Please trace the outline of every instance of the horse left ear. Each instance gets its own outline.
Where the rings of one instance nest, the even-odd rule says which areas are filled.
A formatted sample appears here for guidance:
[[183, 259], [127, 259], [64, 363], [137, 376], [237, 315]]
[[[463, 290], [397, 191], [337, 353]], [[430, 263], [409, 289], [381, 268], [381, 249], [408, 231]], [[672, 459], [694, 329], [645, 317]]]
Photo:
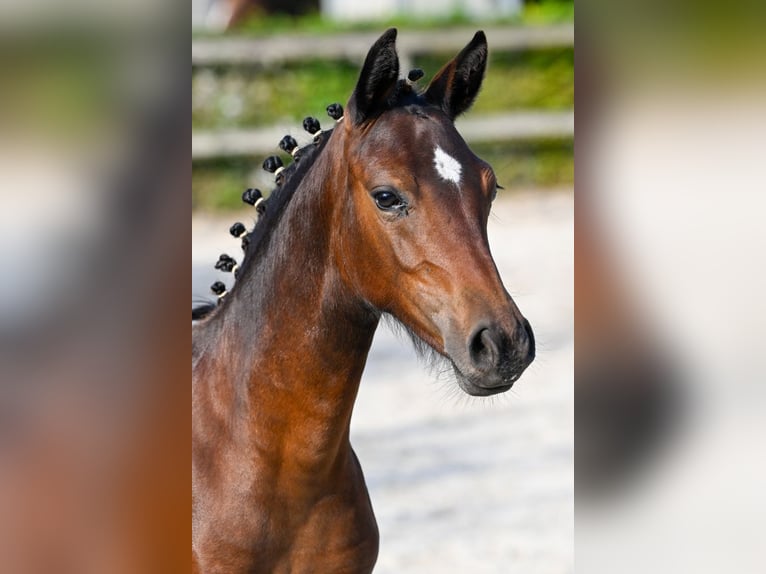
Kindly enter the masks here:
[[454, 59], [447, 63], [436, 75], [430, 83], [424, 94], [428, 102], [442, 108], [452, 120], [470, 108], [479, 92], [486, 68], [488, 52], [487, 40], [483, 31], [478, 31], [473, 38]]
[[354, 121], [358, 125], [375, 116], [384, 109], [388, 99], [395, 90], [399, 74], [399, 62], [395, 46], [397, 31], [394, 27], [384, 33], [375, 43], [368, 52], [356, 86], [347, 106], [349, 112]]

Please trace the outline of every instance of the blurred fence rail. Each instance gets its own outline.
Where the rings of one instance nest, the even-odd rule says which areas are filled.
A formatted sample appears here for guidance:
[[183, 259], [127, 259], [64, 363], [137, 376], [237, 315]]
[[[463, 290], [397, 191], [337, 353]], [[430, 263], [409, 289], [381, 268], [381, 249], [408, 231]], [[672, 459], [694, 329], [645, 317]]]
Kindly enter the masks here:
[[[310, 59], [345, 59], [359, 64], [371, 46], [379, 36], [378, 32], [337, 33], [330, 36], [282, 35], [265, 38], [226, 37], [218, 38], [200, 38], [192, 41], [192, 66], [237, 65], [271, 65]], [[574, 46], [574, 28], [573, 24], [534, 27], [485, 27], [492, 50], [503, 51], [565, 47]], [[415, 55], [459, 51], [474, 34], [476, 29], [465, 27], [446, 30], [402, 31], [397, 38], [397, 48], [404, 69]]]
[[[530, 139], [552, 137], [572, 137], [574, 133], [574, 114], [571, 110], [561, 112], [522, 112], [482, 115], [457, 120], [457, 126], [462, 136], [471, 143], [500, 142], [515, 139]], [[272, 153], [277, 151], [277, 143], [285, 133], [291, 133], [302, 145], [311, 139], [308, 135], [300, 133], [296, 125], [288, 124], [256, 129], [202, 131], [195, 131], [192, 136], [192, 160], [204, 160]]]
[[[370, 47], [379, 36], [378, 32], [355, 32], [324, 36], [282, 35], [265, 38], [224, 37], [195, 39], [192, 43], [192, 65], [201, 68], [208, 66], [269, 66], [314, 59], [329, 60], [346, 60], [360, 64]], [[458, 129], [469, 143], [495, 142], [552, 137], [557, 138], [568, 138], [574, 135], [574, 114], [572, 110], [556, 111], [529, 110], [525, 111], [471, 116], [458, 121]], [[290, 133], [302, 144], [301, 137], [306, 136], [293, 124], [279, 124], [267, 127], [208, 131], [194, 130], [192, 137], [192, 161], [251, 156], [274, 152], [277, 148], [277, 143], [284, 134]], [[499, 52], [574, 46], [574, 27], [572, 23], [541, 27], [484, 27], [493, 50]], [[457, 53], [475, 33], [475, 28], [464, 27], [446, 30], [402, 31], [396, 41], [402, 69], [409, 69], [414, 56], [441, 53]]]

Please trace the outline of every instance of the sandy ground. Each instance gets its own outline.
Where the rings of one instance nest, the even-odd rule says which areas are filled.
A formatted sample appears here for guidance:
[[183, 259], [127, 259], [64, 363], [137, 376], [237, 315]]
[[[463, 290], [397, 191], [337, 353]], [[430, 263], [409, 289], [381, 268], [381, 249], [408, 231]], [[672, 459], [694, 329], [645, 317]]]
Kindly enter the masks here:
[[[506, 286], [535, 331], [538, 347], [537, 359], [509, 393], [487, 399], [469, 398], [447, 381], [440, 381], [418, 362], [406, 340], [400, 340], [385, 327], [378, 331], [361, 385], [352, 423], [352, 442], [362, 464], [382, 536], [376, 574], [435, 573], [503, 573], [559, 574], [573, 571], [573, 192], [563, 191], [510, 193], [496, 201], [488, 229], [492, 250]], [[216, 279], [229, 279], [211, 269], [220, 252], [236, 252], [236, 243], [226, 231], [236, 217], [218, 218], [199, 216], [193, 218], [193, 298], [208, 297], [208, 286]]]

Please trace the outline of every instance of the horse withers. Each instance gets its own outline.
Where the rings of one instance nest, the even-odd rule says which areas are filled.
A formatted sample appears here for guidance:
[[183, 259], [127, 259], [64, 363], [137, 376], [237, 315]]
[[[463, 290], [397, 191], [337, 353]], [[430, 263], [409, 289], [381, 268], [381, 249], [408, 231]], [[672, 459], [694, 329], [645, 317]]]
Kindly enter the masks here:
[[418, 347], [430, 349], [450, 365], [458, 385], [470, 395], [485, 396], [509, 390], [535, 356], [533, 331], [501, 283], [488, 246], [487, 221], [497, 185], [492, 168], [473, 154], [454, 127], [453, 120], [471, 106], [479, 91], [487, 64], [487, 42], [482, 32], [438, 72], [425, 90], [419, 91], [411, 79], [401, 79], [395, 46], [396, 30], [391, 28], [371, 47], [343, 116], [329, 132], [316, 130], [314, 143], [301, 149], [294, 164], [277, 174], [279, 185], [260, 209], [264, 214], [244, 239], [245, 255], [232, 290], [222, 291], [219, 304], [195, 313], [202, 318], [193, 328], [192, 365], [193, 390], [192, 559], [194, 572], [371, 573], [378, 554], [378, 530], [360, 466], [348, 440], [351, 414], [370, 345], [382, 315], [390, 315], [411, 334]]

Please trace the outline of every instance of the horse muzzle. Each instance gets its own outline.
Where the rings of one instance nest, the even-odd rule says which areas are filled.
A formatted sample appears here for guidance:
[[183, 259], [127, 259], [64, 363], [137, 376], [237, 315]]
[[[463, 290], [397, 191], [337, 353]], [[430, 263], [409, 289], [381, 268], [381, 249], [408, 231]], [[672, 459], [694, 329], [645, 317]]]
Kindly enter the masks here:
[[509, 330], [489, 321], [482, 321], [474, 328], [466, 341], [449, 353], [452, 360], [460, 387], [468, 394], [476, 396], [488, 396], [509, 390], [535, 358], [535, 338], [529, 322], [523, 317], [516, 322], [515, 328]]

